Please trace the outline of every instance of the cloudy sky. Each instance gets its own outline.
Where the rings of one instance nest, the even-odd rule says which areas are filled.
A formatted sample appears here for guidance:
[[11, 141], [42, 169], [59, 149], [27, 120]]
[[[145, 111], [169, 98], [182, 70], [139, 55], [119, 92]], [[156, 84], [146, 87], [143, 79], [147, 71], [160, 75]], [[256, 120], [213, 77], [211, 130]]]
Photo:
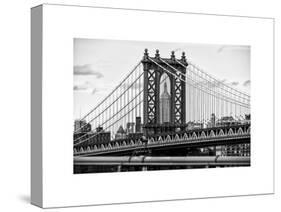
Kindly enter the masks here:
[[74, 83], [73, 87], [74, 97], [74, 117], [75, 119], [83, 116], [104, 98], [107, 94], [111, 92], [142, 58], [145, 47], [148, 49], [150, 56], [154, 56], [156, 49], [159, 49], [161, 57], [170, 57], [170, 52], [174, 49], [177, 58], [180, 58], [182, 51], [185, 51], [187, 58], [206, 72], [232, 86], [246, 93], [250, 93], [250, 46], [244, 46], [219, 45], [207, 44], [171, 43], [132, 41], [105, 40], [95, 39], [74, 39], [74, 65], [73, 69], [74, 77]]

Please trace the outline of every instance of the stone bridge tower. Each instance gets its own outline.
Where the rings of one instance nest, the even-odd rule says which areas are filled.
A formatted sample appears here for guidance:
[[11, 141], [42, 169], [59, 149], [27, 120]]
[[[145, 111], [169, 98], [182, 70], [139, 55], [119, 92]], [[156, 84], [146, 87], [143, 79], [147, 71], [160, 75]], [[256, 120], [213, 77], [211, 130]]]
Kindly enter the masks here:
[[[186, 68], [177, 62], [177, 60], [181, 63], [186, 66], [188, 65], [186, 61], [185, 53], [183, 52], [180, 59], [176, 59], [174, 52], [173, 50], [170, 58], [160, 58], [159, 50], [156, 50], [155, 57], [150, 57], [146, 48], [144, 54], [142, 61], [143, 66], [144, 70], [144, 99], [143, 103], [144, 131], [146, 135], [153, 134], [174, 130], [184, 125], [186, 120], [186, 103], [185, 78]], [[160, 124], [160, 82], [161, 76], [165, 73], [167, 74], [170, 81], [170, 96], [171, 94], [170, 123]]]

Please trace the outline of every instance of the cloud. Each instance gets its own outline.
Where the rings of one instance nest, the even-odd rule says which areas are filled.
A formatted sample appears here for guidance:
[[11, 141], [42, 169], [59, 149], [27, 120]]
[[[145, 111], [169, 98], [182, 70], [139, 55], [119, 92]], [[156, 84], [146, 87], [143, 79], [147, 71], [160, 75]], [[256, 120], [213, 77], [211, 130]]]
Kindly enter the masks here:
[[94, 94], [98, 92], [100, 90], [96, 88], [93, 88], [93, 86], [91, 82], [87, 81], [81, 84], [77, 84], [73, 86], [73, 90], [76, 92], [88, 93], [93, 95]]
[[217, 53], [220, 53], [227, 50], [232, 51], [238, 51], [249, 50], [250, 47], [248, 46], [232, 46], [224, 45], [222, 46], [217, 49]]
[[95, 88], [93, 90], [92, 88], [91, 94], [93, 95], [99, 91], [97, 90], [99, 89]]
[[74, 75], [93, 75], [97, 77], [95, 78], [99, 78], [97, 79], [104, 77], [103, 74], [97, 71], [93, 70], [92, 66], [90, 64], [86, 64], [84, 65], [78, 65], [74, 66]]
[[220, 46], [222, 47], [218, 48], [217, 53], [221, 53], [225, 48], [225, 46]]
[[177, 48], [173, 50], [174, 52], [181, 51], [183, 49], [181, 48]]
[[82, 91], [80, 90], [84, 91], [82, 90], [87, 90], [87, 87], [82, 85], [75, 85], [73, 88], [73, 90], [78, 91]]
[[231, 86], [235, 86], [239, 85], [239, 82], [235, 81], [230, 83]]
[[250, 86], [251, 82], [250, 80], [246, 80], [243, 84], [243, 86], [247, 87]]

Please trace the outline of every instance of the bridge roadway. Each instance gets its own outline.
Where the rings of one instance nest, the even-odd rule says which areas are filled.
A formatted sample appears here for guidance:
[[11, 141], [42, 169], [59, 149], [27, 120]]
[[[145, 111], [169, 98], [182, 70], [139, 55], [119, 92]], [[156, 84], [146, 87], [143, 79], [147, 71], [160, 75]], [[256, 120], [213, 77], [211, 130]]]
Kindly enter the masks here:
[[246, 166], [250, 166], [250, 157], [233, 157], [211, 156], [202, 156], [192, 157], [188, 156], [182, 157], [160, 157], [138, 156], [131, 157], [129, 156], [97, 156], [93, 157], [74, 157], [74, 174], [85, 173], [98, 173], [105, 172], [140, 171], [163, 170], [182, 169], [205, 168], [228, 167]]
[[189, 136], [185, 135], [175, 136], [163, 139], [150, 138], [147, 143], [137, 142], [130, 144], [122, 146], [106, 148], [94, 149], [87, 150], [74, 153], [74, 156], [112, 156], [133, 155], [134, 152], [143, 150], [144, 149], [148, 149], [154, 153], [155, 152], [172, 151], [177, 150], [175, 151], [185, 150], [189, 148], [198, 148], [229, 145], [241, 144], [245, 144], [250, 143], [250, 125], [240, 125], [232, 128], [224, 129], [224, 133], [222, 133], [222, 129], [218, 128], [217, 130], [209, 129], [204, 129], [204, 131], [195, 133], [189, 132]]
[[250, 157], [242, 156], [244, 157], [234, 156], [229, 156], [225, 157], [221, 156], [197, 156], [175, 157], [160, 157], [138, 156], [132, 156], [134, 157], [126, 156], [116, 156], [110, 157], [106, 156], [106, 157], [99, 156], [97, 157], [74, 157], [74, 165], [83, 165], [87, 166], [91, 165], [100, 166], [110, 166], [114, 165], [133, 166], [174, 166], [180, 165], [203, 166], [207, 166], [205, 165], [212, 166], [245, 166], [250, 165]]

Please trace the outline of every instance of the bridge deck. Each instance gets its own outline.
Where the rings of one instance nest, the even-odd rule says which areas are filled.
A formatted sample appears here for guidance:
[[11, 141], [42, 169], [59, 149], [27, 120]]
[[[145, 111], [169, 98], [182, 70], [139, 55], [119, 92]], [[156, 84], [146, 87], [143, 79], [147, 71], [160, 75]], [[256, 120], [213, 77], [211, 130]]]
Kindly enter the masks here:
[[236, 165], [243, 166], [250, 165], [250, 157], [233, 157], [211, 156], [187, 157], [152, 157], [140, 156], [136, 157], [122, 156], [104, 157], [98, 156], [100, 157], [74, 157], [74, 165], [93, 165], [97, 166], [116, 165], [120, 165], [147, 166], [145, 165], [152, 166], [160, 166], [183, 165], [196, 165], [200, 166], [204, 165], [217, 166], [233, 165], [238, 166]]

